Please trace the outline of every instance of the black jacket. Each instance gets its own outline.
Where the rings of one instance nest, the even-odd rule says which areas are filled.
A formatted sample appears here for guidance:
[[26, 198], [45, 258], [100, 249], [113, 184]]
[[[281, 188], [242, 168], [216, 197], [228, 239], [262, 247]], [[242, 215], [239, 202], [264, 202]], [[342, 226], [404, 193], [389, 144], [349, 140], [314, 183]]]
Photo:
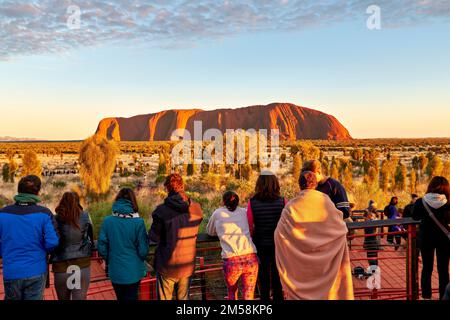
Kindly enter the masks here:
[[195, 265], [196, 247], [196, 242], [200, 225], [203, 218], [203, 214], [200, 205], [191, 200], [185, 194], [175, 193], [169, 195], [165, 200], [163, 204], [159, 205], [152, 214], [153, 222], [149, 234], [150, 241], [158, 243], [155, 254], [154, 266], [157, 272], [165, 276], [178, 279], [188, 277], [193, 274]]
[[277, 226], [283, 210], [285, 206], [285, 199], [281, 197], [273, 201], [263, 201], [256, 199], [254, 196], [250, 201], [251, 209], [253, 214], [254, 230], [252, 239], [254, 243], [257, 247], [275, 247], [274, 238], [274, 233]]
[[[447, 237], [443, 232], [430, 217], [423, 204], [422, 199], [418, 199], [414, 206], [413, 215], [413, 219], [421, 221], [418, 234], [419, 245], [435, 245], [445, 243], [450, 243]], [[440, 208], [436, 209], [430, 207], [436, 218], [448, 229], [448, 225], [450, 221], [450, 204], [447, 204]]]
[[52, 263], [81, 258], [86, 258], [92, 256], [93, 240], [93, 232], [92, 223], [90, 219], [89, 214], [84, 212], [80, 217], [80, 229], [79, 229], [62, 221], [58, 215], [56, 216], [56, 220], [60, 237], [60, 241], [58, 246], [51, 256], [50, 262]]

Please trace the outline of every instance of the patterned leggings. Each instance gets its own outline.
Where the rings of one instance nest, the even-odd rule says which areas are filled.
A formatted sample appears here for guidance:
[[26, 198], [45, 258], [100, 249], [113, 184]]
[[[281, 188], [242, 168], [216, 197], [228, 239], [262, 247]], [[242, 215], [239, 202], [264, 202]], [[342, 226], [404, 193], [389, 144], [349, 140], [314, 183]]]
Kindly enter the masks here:
[[254, 300], [254, 293], [257, 281], [259, 264], [258, 263], [258, 259], [256, 254], [250, 254], [241, 256], [224, 259], [224, 266], [223, 264], [226, 285], [228, 289], [228, 300], [238, 300], [238, 282], [241, 277], [242, 279], [242, 284], [243, 300]]

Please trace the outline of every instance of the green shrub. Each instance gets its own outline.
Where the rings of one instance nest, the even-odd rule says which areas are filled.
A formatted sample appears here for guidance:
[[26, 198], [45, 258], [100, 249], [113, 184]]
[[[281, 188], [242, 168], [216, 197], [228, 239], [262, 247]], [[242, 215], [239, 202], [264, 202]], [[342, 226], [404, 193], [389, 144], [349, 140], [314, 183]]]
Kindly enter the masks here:
[[90, 215], [92, 220], [94, 232], [94, 238], [97, 239], [99, 234], [100, 228], [104, 218], [107, 216], [111, 215], [112, 211], [112, 202], [93, 202], [95, 203], [91, 203], [87, 209], [87, 211]]
[[54, 181], [52, 184], [54, 188], [61, 189], [65, 188], [67, 185], [67, 183], [66, 182], [61, 180], [56, 180], [58, 181]]

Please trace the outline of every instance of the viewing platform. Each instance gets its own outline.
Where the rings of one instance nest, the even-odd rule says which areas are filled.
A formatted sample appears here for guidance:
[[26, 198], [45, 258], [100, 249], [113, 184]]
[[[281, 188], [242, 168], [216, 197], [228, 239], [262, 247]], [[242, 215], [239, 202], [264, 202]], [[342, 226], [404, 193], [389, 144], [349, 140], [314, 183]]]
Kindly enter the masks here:
[[[371, 227], [378, 227], [382, 250], [378, 251], [378, 260], [381, 273], [381, 288], [377, 290], [370, 290], [367, 285], [367, 276], [353, 276], [353, 283], [356, 300], [362, 300], [376, 299], [383, 300], [416, 300], [420, 298], [419, 279], [421, 268], [421, 259], [416, 246], [416, 231], [417, 221], [408, 218], [396, 220], [382, 220], [367, 222], [356, 222], [348, 223], [348, 228], [355, 233], [348, 237], [352, 270], [359, 266], [367, 270], [368, 266], [367, 251], [363, 248], [364, 234], [364, 228]], [[222, 270], [222, 261], [220, 256], [221, 248], [216, 238], [201, 234], [198, 239], [196, 269], [191, 288], [190, 298], [194, 300], [226, 300], [227, 293]], [[112, 300], [116, 299], [111, 283], [108, 278], [105, 263], [95, 252], [92, 258], [91, 269], [91, 282], [87, 300]], [[149, 275], [141, 281], [140, 300], [156, 300], [156, 288], [154, 275], [151, 265], [152, 253], [149, 257]], [[394, 245], [388, 243], [385, 238], [389, 234], [401, 234], [404, 238], [399, 249], [395, 250]], [[53, 284], [53, 275], [50, 271], [50, 286], [45, 291], [45, 300], [58, 300]], [[438, 299], [438, 283], [436, 266], [432, 277], [433, 299]], [[400, 233], [386, 233], [387, 227], [400, 224], [407, 227], [407, 231]], [[0, 300], [4, 297], [3, 281], [0, 281]], [[257, 300], [259, 295], [257, 289], [255, 295]], [[0, 277], [2, 280], [2, 269], [0, 269]]]

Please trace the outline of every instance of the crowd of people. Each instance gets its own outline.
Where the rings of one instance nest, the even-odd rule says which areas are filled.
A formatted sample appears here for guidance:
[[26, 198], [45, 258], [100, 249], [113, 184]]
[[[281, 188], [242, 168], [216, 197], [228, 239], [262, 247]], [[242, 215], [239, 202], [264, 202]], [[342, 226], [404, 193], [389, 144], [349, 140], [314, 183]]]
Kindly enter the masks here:
[[[354, 300], [351, 265], [347, 240], [348, 229], [345, 221], [351, 217], [351, 207], [344, 187], [336, 180], [323, 175], [320, 162], [313, 160], [305, 163], [299, 178], [300, 193], [292, 200], [281, 197], [279, 180], [272, 172], [265, 171], [258, 177], [254, 193], [246, 207], [240, 207], [240, 198], [233, 190], [223, 193], [223, 205], [212, 213], [207, 225], [207, 234], [218, 237], [222, 249], [223, 271], [230, 301], [238, 299], [238, 284], [240, 279], [243, 300], [254, 300], [257, 285], [261, 301], [273, 301], [309, 299], [314, 300]], [[53, 215], [49, 209], [39, 205], [41, 182], [37, 176], [28, 176], [20, 179], [15, 204], [0, 210], [0, 252], [2, 257], [5, 300], [42, 300], [50, 263], [54, 274], [55, 289], [60, 300], [86, 300], [90, 280], [90, 260], [94, 246], [93, 226], [89, 216], [84, 210], [76, 193], [70, 191], [64, 194]], [[152, 213], [152, 225], [147, 232], [133, 189], [121, 189], [113, 205], [111, 215], [105, 218], [101, 226], [97, 243], [98, 252], [107, 265], [108, 274], [118, 300], [137, 300], [141, 281], [147, 274], [146, 260], [149, 253], [149, 242], [156, 243], [153, 268], [156, 273], [157, 299], [162, 300], [187, 300], [195, 267], [197, 238], [203, 217], [201, 206], [186, 195], [182, 177], [178, 174], [169, 174], [164, 183], [168, 196]], [[425, 196], [421, 200], [414, 194], [411, 204], [404, 209], [403, 215], [421, 221], [418, 238], [423, 264], [421, 280], [422, 295], [426, 300], [432, 297], [431, 282], [435, 251], [437, 256], [440, 298], [449, 298], [449, 252], [450, 184], [444, 177], [434, 177]], [[366, 228], [364, 244], [370, 265], [378, 265], [378, 252], [382, 246], [374, 228]], [[388, 219], [399, 219], [398, 200], [395, 196], [384, 211]], [[395, 234], [387, 238], [397, 250], [401, 244], [401, 232], [404, 228], [400, 225], [388, 229]], [[363, 217], [368, 221], [377, 219], [378, 212], [372, 200]], [[74, 271], [78, 271], [80, 279], [70, 286]]]

